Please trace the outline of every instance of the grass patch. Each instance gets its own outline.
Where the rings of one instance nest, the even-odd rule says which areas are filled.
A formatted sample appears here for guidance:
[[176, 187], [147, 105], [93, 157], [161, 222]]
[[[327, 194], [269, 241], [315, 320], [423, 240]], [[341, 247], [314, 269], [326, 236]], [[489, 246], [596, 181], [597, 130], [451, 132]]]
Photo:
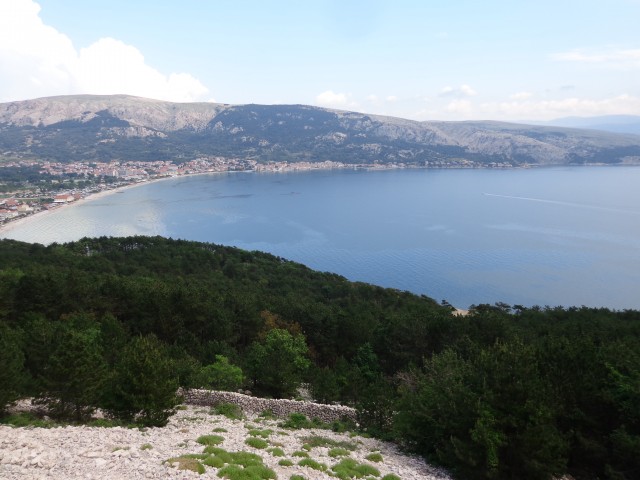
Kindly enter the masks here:
[[216, 427], [218, 428], [213, 429], [213, 432], [218, 432], [222, 433], [223, 432], [227, 432], [227, 429], [220, 427]]
[[196, 441], [201, 444], [206, 446], [217, 445], [223, 442], [224, 440], [225, 439], [221, 436], [217, 435], [205, 435], [198, 437]]
[[357, 450], [357, 444], [352, 442], [344, 441], [337, 441], [326, 437], [318, 436], [310, 436], [306, 437], [303, 437], [302, 440], [304, 444], [303, 448], [308, 447], [312, 448], [317, 447], [333, 447], [342, 448], [351, 451]]
[[245, 440], [245, 444], [257, 449], [265, 449], [269, 444], [267, 441], [260, 438], [255, 437], [251, 437]]
[[308, 458], [309, 456], [310, 455], [306, 452], [302, 451], [294, 451], [292, 455], [292, 456], [297, 457]]
[[374, 462], [381, 462], [384, 460], [383, 459], [382, 455], [378, 452], [374, 452], [366, 456], [365, 459]]
[[177, 410], [187, 410], [188, 407], [185, 405], [179, 405], [174, 408]]
[[283, 448], [275, 447], [274, 448], [270, 448], [266, 450], [272, 455], [276, 457], [282, 457], [286, 455], [282, 449]]
[[140, 448], [140, 450], [149, 450], [153, 448], [151, 444], [147, 443], [144, 443]]
[[228, 465], [218, 471], [218, 476], [222, 478], [226, 478], [230, 480], [259, 480], [276, 479], [277, 477], [274, 471], [263, 465], [252, 465], [247, 467], [243, 467], [233, 464], [235, 465]]
[[350, 453], [350, 451], [344, 448], [340, 447], [334, 447], [336, 448], [331, 448], [328, 453], [329, 456], [333, 458], [348, 456]]
[[203, 464], [197, 459], [190, 456], [182, 456], [178, 457], [171, 458], [166, 461], [170, 466], [175, 467], [179, 470], [187, 470], [195, 472], [199, 474], [203, 474], [206, 470]]
[[249, 435], [256, 437], [268, 438], [273, 432], [273, 430], [269, 429], [259, 430], [261, 429], [254, 429], [256, 428], [248, 430]]
[[288, 467], [293, 465], [293, 463], [291, 460], [287, 459], [283, 459], [278, 462], [278, 465], [285, 467]]
[[51, 420], [45, 420], [31, 413], [24, 412], [20, 413], [9, 415], [0, 419], [0, 424], [16, 427], [27, 427], [50, 428], [58, 426], [60, 425], [58, 423]]
[[323, 463], [321, 463], [309, 458], [304, 458], [298, 462], [299, 467], [300, 466], [305, 466], [319, 471], [323, 471], [323, 472], [327, 470], [327, 465]]
[[244, 418], [242, 410], [239, 406], [231, 403], [222, 403], [212, 408], [211, 413], [215, 414], [222, 415], [232, 420], [240, 420]]
[[306, 480], [306, 478], [304, 476], [296, 474], [290, 476], [290, 480]]
[[260, 413], [259, 416], [260, 417], [264, 419], [271, 420], [276, 419], [277, 417], [273, 412], [272, 410], [268, 409]]
[[337, 464], [332, 467], [335, 476], [343, 480], [349, 480], [355, 478], [361, 478], [367, 476], [380, 477], [380, 471], [371, 465], [361, 464], [350, 458], [343, 459]]
[[383, 475], [382, 480], [400, 480], [402, 479], [398, 476], [394, 474], [388, 474], [384, 476]]

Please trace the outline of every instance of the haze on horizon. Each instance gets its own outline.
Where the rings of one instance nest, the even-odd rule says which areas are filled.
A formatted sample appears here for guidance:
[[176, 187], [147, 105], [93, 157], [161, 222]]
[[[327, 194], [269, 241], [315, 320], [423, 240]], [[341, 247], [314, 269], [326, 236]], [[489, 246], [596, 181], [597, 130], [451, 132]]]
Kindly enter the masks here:
[[0, 102], [56, 95], [83, 94], [126, 94], [180, 102], [213, 101], [227, 103], [306, 104], [421, 120], [467, 120], [542, 121], [567, 116], [640, 115], [640, 36], [636, 27], [640, 12], [640, 0], [507, 2], [503, 0], [439, 2], [358, 0], [273, 1], [165, 2], [110, 0], [83, 1], [77, 0], [0, 0]]

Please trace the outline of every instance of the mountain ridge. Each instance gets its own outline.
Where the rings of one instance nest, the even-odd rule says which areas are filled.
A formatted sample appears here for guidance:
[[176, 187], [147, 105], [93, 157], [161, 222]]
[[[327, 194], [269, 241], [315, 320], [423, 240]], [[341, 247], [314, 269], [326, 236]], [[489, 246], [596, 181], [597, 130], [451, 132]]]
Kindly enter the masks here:
[[56, 161], [127, 160], [185, 160], [209, 156], [250, 158], [262, 163], [271, 161], [312, 162], [331, 160], [351, 164], [402, 164], [420, 166], [440, 166], [468, 162], [475, 167], [499, 162], [514, 166], [526, 164], [553, 165], [596, 163], [629, 164], [640, 163], [640, 135], [612, 133], [592, 130], [486, 121], [420, 121], [303, 105], [233, 105], [221, 103], [177, 103], [124, 95], [74, 95], [41, 98], [0, 104], [0, 155], [21, 158], [38, 158]]

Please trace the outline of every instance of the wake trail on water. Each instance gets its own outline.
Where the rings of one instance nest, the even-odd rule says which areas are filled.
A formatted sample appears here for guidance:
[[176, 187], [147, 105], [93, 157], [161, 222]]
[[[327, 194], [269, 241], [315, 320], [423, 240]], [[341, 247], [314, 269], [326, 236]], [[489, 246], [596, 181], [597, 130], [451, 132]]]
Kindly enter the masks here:
[[488, 193], [483, 193], [483, 195], [493, 197], [521, 200], [558, 205], [587, 209], [605, 211], [635, 215], [640, 215], [640, 212], [636, 211], [615, 208], [586, 204], [545, 199], [517, 196]]

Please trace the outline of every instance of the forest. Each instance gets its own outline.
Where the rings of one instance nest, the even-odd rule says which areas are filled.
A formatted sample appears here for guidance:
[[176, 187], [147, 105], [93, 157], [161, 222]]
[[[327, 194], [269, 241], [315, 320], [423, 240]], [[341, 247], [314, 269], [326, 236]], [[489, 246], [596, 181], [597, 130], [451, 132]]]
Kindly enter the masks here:
[[338, 275], [316, 271], [273, 255], [217, 245], [156, 237], [100, 238], [47, 246], [2, 239], [0, 246], [0, 412], [21, 397], [33, 397], [48, 408], [52, 416], [72, 422], [86, 421], [97, 407], [126, 424], [163, 425], [179, 403], [177, 388], [244, 389], [261, 396], [293, 398], [301, 384], [307, 384], [315, 400], [353, 405], [357, 410], [360, 430], [392, 441], [447, 469], [458, 479], [550, 479], [569, 473], [577, 479], [631, 480], [640, 478], [640, 312], [578, 307], [527, 307], [500, 303], [473, 306], [467, 316], [457, 316], [449, 305], [406, 292], [349, 281]]

